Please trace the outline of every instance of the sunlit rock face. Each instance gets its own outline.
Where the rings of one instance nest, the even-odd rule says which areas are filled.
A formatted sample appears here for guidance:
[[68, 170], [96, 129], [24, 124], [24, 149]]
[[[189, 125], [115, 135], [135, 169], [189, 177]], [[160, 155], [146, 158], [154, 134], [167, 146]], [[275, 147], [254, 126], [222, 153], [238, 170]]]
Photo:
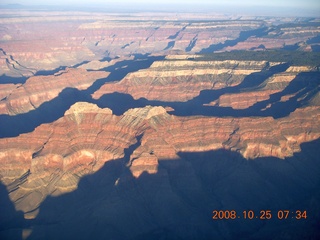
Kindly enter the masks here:
[[[0, 238], [15, 233], [24, 238], [37, 239], [160, 239], [234, 239], [242, 236], [246, 239], [269, 238], [280, 239], [285, 238], [317, 239], [313, 228], [320, 218], [311, 214], [320, 210], [319, 182], [320, 170], [318, 162], [320, 130], [319, 60], [316, 50], [319, 43], [319, 19], [255, 17], [233, 15], [149, 13], [119, 14], [76, 12], [15, 11], [7, 10], [0, 17], [0, 200], [5, 200], [5, 205], [0, 204]], [[212, 210], [235, 209], [241, 214], [245, 209], [263, 210], [296, 209], [300, 207], [308, 210], [308, 219], [300, 221], [231, 221], [212, 221]]]
[[[310, 107], [297, 110], [287, 117], [276, 120], [270, 117], [264, 118], [225, 118], [196, 116], [192, 117], [178, 117], [168, 114], [163, 107], [148, 107], [131, 109], [120, 116], [113, 115], [111, 109], [102, 109], [93, 104], [79, 102], [70, 107], [63, 117], [52, 123], [39, 126], [32, 133], [22, 134], [17, 138], [0, 139], [1, 153], [1, 165], [0, 172], [3, 182], [7, 184], [9, 188], [17, 188], [9, 197], [14, 201], [20, 199], [16, 207], [26, 212], [29, 217], [35, 216], [38, 211], [34, 211], [48, 194], [57, 196], [63, 193], [75, 190], [81, 177], [96, 172], [108, 161], [124, 157], [124, 150], [138, 143], [125, 161], [133, 176], [138, 177], [144, 172], [151, 174], [157, 173], [159, 160], [168, 159], [179, 161], [178, 152], [200, 152], [224, 149], [238, 152], [248, 159], [271, 156], [281, 158], [292, 156], [296, 152], [300, 151], [300, 144], [320, 138], [319, 118], [320, 113], [318, 107]], [[15, 181], [27, 173], [27, 177], [20, 181]]]
[[[15, 88], [11, 85], [6, 84], [7, 88], [4, 88], [1, 92], [4, 98], [0, 103], [0, 114], [15, 115], [28, 112], [37, 108], [42, 104], [55, 98], [66, 88], [74, 88], [80, 90], [84, 90], [91, 86], [96, 80], [108, 77], [109, 73], [100, 71], [94, 72], [87, 72], [86, 70], [82, 69], [67, 68], [66, 70], [62, 70], [53, 75], [45, 76], [35, 76], [28, 78], [25, 84], [16, 86]], [[9, 88], [12, 91], [8, 91]]]
[[198, 96], [201, 90], [212, 89], [218, 89], [238, 85], [247, 75], [260, 71], [267, 66], [267, 62], [263, 61], [259, 62], [255, 61], [203, 61], [181, 60], [175, 61], [172, 55], [169, 61], [154, 62], [150, 68], [129, 74], [122, 80], [117, 83], [107, 83], [92, 95], [95, 98], [99, 98], [104, 94], [115, 92], [128, 93], [135, 99], [144, 98], [151, 100], [172, 101], [186, 101]]

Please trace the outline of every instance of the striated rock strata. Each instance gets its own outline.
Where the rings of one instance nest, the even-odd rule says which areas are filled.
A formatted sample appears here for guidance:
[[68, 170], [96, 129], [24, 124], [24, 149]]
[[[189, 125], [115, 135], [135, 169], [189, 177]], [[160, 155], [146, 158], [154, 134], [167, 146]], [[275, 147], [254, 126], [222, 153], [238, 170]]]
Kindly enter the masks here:
[[0, 139], [0, 171], [1, 181], [6, 184], [9, 191], [11, 200], [16, 203], [16, 208], [25, 212], [27, 218], [33, 218], [37, 213], [37, 208], [47, 195], [56, 196], [76, 189], [79, 180], [82, 176], [98, 171], [107, 161], [123, 158], [125, 149], [130, 150], [128, 158], [124, 160], [134, 176], [138, 177], [145, 171], [151, 174], [157, 172], [159, 160], [169, 159], [179, 161], [178, 153], [185, 152], [200, 152], [221, 149], [226, 149], [240, 153], [247, 159], [265, 156], [272, 156], [281, 158], [292, 156], [294, 152], [300, 151], [300, 144], [320, 138], [320, 113], [318, 107], [309, 107], [298, 109], [287, 117], [276, 120], [270, 117], [262, 118], [225, 118], [196, 116], [192, 117], [179, 117], [168, 114], [164, 108], [147, 106], [143, 108], [130, 109], [121, 116], [115, 116], [110, 109], [102, 109], [93, 104], [80, 102], [75, 104], [67, 111], [63, 117], [52, 123], [41, 125], [32, 132], [13, 138]]
[[[276, 73], [264, 81], [259, 88], [242, 92], [229, 94], [224, 94], [215, 101], [205, 105], [227, 107], [231, 107], [234, 109], [245, 109], [250, 107], [259, 102], [270, 99], [270, 96], [280, 93], [285, 89], [294, 81], [298, 84], [301, 82], [305, 82], [308, 81], [308, 84], [317, 84], [318, 80], [316, 76], [312, 77], [306, 77], [300, 78], [298, 74], [305, 73], [314, 73], [318, 71], [316, 69], [308, 66], [291, 66], [285, 71], [280, 73]], [[297, 92], [282, 96], [280, 100], [284, 102], [288, 100], [298, 94], [301, 89], [297, 89]], [[309, 104], [316, 105], [318, 104], [314, 101]]]
[[[8, 87], [0, 87], [0, 96], [4, 96], [0, 102], [0, 114], [14, 115], [28, 112], [38, 107], [43, 103], [49, 101], [58, 96], [61, 91], [68, 87], [82, 90], [86, 89], [94, 83], [97, 79], [106, 78], [109, 74], [109, 72], [99, 71], [93, 71], [89, 72], [83, 69], [66, 68], [66, 70], [63, 70], [53, 75], [45, 76], [34, 76], [27, 79], [26, 83], [18, 86], [6, 85]], [[8, 92], [9, 89], [13, 91]]]
[[313, 51], [313, 47], [318, 45], [317, 41], [309, 41], [319, 36], [320, 28], [318, 20], [283, 18], [274, 18], [266, 17], [254, 18], [247, 16], [213, 14], [179, 13], [159, 13], [155, 15], [148, 13], [143, 14], [133, 13], [126, 15], [121, 14], [77, 12], [67, 11], [59, 12], [43, 11], [16, 11], [1, 9], [2, 17], [0, 21], [1, 26], [0, 33], [1, 48], [0, 57], [0, 75], [15, 76], [30, 76], [41, 70], [52, 70], [62, 66], [71, 66], [88, 61], [97, 61], [107, 56], [113, 58], [120, 56], [136, 54], [156, 54], [166, 55], [171, 52], [189, 53], [211, 53], [215, 51], [244, 50], [250, 49], [257, 50], [284, 48], [292, 46], [304, 51]]
[[265, 61], [236, 61], [232, 60], [220, 61], [180, 60], [174, 60], [172, 55], [171, 60], [159, 61], [153, 63], [150, 68], [128, 74], [124, 79], [119, 82], [113, 83], [107, 83], [93, 94], [93, 98], [98, 99], [104, 94], [115, 92], [126, 93], [131, 95], [134, 99], [143, 98], [151, 100], [157, 100], [173, 102], [176, 101], [186, 101], [198, 96], [201, 90], [210, 89], [218, 89], [238, 85], [246, 76], [279, 63], [269, 63]]

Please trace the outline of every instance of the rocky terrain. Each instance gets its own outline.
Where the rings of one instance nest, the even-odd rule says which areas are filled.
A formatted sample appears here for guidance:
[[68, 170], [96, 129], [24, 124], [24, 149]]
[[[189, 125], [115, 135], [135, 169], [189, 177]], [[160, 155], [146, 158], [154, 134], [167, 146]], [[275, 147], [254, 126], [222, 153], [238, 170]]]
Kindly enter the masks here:
[[[238, 85], [247, 76], [252, 73], [261, 71], [264, 68], [266, 68], [268, 63], [264, 61], [259, 62], [255, 61], [210, 61], [174, 60], [172, 55], [170, 61], [166, 60], [153, 63], [150, 68], [129, 74], [119, 82], [115, 83], [108, 83], [103, 86], [93, 94], [93, 98], [99, 98], [104, 94], [115, 92], [130, 94], [134, 99], [145, 98], [151, 100], [158, 100], [170, 102], [181, 101], [186, 101], [192, 99], [200, 94], [200, 91], [207, 89], [219, 89]], [[271, 63], [272, 66], [277, 63]]]
[[[319, 144], [320, 132], [320, 64], [318, 54], [320, 22], [318, 18], [285, 18], [255, 17], [230, 15], [150, 13], [119, 14], [75, 12], [16, 11], [2, 9], [0, 23], [0, 239], [217, 239], [315, 239], [319, 238], [320, 184]], [[240, 218], [233, 220], [212, 220], [212, 210], [235, 210]], [[272, 210], [272, 220], [243, 219], [243, 211], [252, 209], [258, 217], [260, 210]], [[290, 219], [279, 220], [276, 211], [290, 209]], [[297, 220], [294, 216], [296, 210], [307, 211], [308, 218]]]
[[318, 19], [280, 18], [253, 18], [249, 16], [197, 14], [187, 14], [181, 13], [176, 15], [168, 14], [133, 14], [127, 15], [102, 13], [92, 14], [84, 12], [69, 12], [65, 14], [54, 11], [47, 12], [43, 11], [18, 11], [2, 9], [2, 13], [4, 17], [0, 19], [1, 28], [0, 33], [1, 48], [0, 55], [0, 75], [13, 76], [30, 76], [41, 70], [52, 70], [64, 66], [71, 66], [86, 61], [99, 60], [107, 56], [111, 57], [135, 54], [166, 54], [172, 52], [209, 53], [213, 51], [263, 49], [279, 49], [279, 48], [310, 51], [318, 49], [319, 43], [317, 39], [320, 29]]
[[[157, 173], [159, 161], [165, 159], [179, 161], [179, 152], [203, 152], [222, 149], [238, 152], [245, 158], [252, 159], [259, 157], [276, 157], [284, 159], [300, 151], [300, 144], [318, 139], [320, 135], [319, 121], [320, 113], [318, 107], [311, 107], [295, 111], [287, 117], [276, 120], [272, 118], [244, 118], [190, 117], [178, 117], [168, 114], [164, 108], [147, 106], [143, 108], [130, 109], [121, 116], [114, 116], [111, 109], [100, 109], [96, 105], [80, 102], [70, 107], [63, 117], [52, 123], [39, 126], [32, 133], [19, 135], [19, 137], [0, 140], [1, 152], [1, 167], [0, 172], [3, 183], [7, 184], [12, 192], [10, 196], [16, 204], [16, 208], [25, 212], [26, 216], [35, 217], [34, 213], [47, 195], [56, 196], [75, 190], [82, 176], [98, 171], [108, 161], [123, 158], [125, 149], [135, 145], [139, 140], [139, 145], [134, 150], [126, 163], [133, 176], [138, 178], [143, 172]], [[15, 180], [20, 178], [28, 171], [28, 177], [22, 182]]]
[[61, 91], [68, 87], [81, 90], [86, 89], [99, 79], [108, 77], [109, 73], [104, 71], [90, 72], [80, 69], [68, 68], [49, 76], [35, 76], [31, 77], [23, 84], [16, 85], [14, 89], [10, 88], [10, 93], [6, 87], [2, 92], [3, 96], [0, 106], [0, 114], [14, 115], [28, 112], [38, 107], [42, 104], [51, 100], [58, 96]]

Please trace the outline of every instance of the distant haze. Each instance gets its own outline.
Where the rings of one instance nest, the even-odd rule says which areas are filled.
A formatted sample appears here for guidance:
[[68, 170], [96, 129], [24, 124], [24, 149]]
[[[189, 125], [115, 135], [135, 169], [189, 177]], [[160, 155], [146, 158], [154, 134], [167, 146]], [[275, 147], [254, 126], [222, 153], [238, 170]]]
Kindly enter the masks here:
[[320, 0], [240, 0], [181, 0], [164, 0], [154, 3], [149, 0], [137, 0], [133, 1], [127, 0], [45, 0], [47, 1], [39, 0], [1, 0], [1, 5], [8, 4], [38, 5], [65, 6], [73, 7], [92, 6], [90, 7], [102, 6], [108, 8], [128, 10], [138, 10], [159, 11], [163, 10], [172, 11], [208, 11], [225, 9], [231, 12], [244, 12], [271, 13], [278, 15], [282, 13], [293, 15], [297, 14], [300, 15], [305, 13], [320, 17]]

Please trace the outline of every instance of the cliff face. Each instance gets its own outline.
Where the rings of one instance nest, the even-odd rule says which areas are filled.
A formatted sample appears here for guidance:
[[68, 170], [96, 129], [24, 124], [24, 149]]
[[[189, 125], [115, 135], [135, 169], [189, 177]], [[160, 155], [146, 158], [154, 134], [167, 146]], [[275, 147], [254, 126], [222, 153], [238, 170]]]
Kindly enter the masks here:
[[[157, 173], [159, 159], [179, 161], [178, 153], [185, 152], [201, 152], [222, 149], [240, 152], [246, 159], [271, 156], [281, 158], [292, 156], [294, 152], [300, 151], [300, 143], [314, 140], [320, 137], [319, 121], [320, 117], [319, 109], [315, 106], [297, 110], [287, 117], [276, 120], [272, 118], [241, 118], [193, 117], [178, 117], [168, 114], [163, 107], [147, 107], [129, 110], [120, 116], [113, 115], [111, 109], [101, 109], [92, 104], [79, 102], [72, 106], [63, 117], [52, 123], [39, 126], [34, 132], [21, 135], [15, 138], [0, 139], [0, 145], [1, 153], [0, 157], [2, 182], [6, 184], [11, 192], [10, 197], [12, 201], [17, 202], [16, 208], [25, 212], [27, 217], [33, 218], [37, 213], [37, 208], [47, 195], [57, 196], [63, 193], [75, 190], [79, 181], [82, 176], [96, 172], [108, 161], [123, 158], [125, 149], [134, 147], [127, 159], [123, 160], [132, 173], [137, 178], [144, 172]], [[20, 177], [27, 173], [24, 179]]]
[[3, 27], [0, 32], [1, 49], [0, 54], [0, 75], [13, 76], [31, 76], [41, 70], [51, 70], [64, 66], [72, 66], [86, 61], [99, 60], [107, 56], [112, 57], [139, 54], [149, 54], [166, 55], [171, 52], [183, 53], [187, 52], [194, 53], [211, 53], [215, 51], [245, 50], [252, 49], [260, 50], [290, 47], [298, 48], [305, 51], [312, 51], [313, 47], [317, 45], [317, 41], [312, 41], [320, 32], [319, 27], [315, 21], [285, 18], [281, 19], [264, 18], [256, 19], [249, 17], [229, 15], [181, 14], [175, 15], [163, 13], [155, 16], [151, 15], [131, 14], [127, 16], [112, 14], [88, 14], [84, 12], [72, 12], [62, 13], [21, 11], [17, 13], [6, 10], [2, 10], [4, 14], [0, 21]]
[[265, 61], [214, 61], [174, 60], [172, 55], [169, 60], [154, 62], [150, 68], [129, 74], [119, 82], [115, 83], [108, 83], [103, 86], [93, 94], [93, 98], [98, 99], [104, 94], [115, 92], [126, 93], [131, 95], [134, 99], [145, 98], [151, 100], [157, 100], [170, 102], [181, 101], [187, 101], [199, 95], [200, 91], [208, 89], [219, 89], [238, 85], [247, 76], [255, 72], [259, 72], [269, 64]]
[[81, 90], [86, 89], [99, 79], [108, 77], [109, 73], [103, 71], [91, 72], [81, 69], [76, 69], [68, 68], [53, 75], [45, 76], [33, 76], [26, 80], [26, 83], [18, 85], [9, 84], [3, 85], [3, 89], [0, 88], [0, 92], [4, 98], [0, 102], [0, 114], [14, 115], [28, 112], [35, 109], [45, 102], [47, 102], [58, 96], [60, 92], [66, 88], [75, 88]]
[[[169, 170], [179, 164], [183, 153], [199, 153], [224, 150], [237, 153], [247, 160], [265, 157], [288, 158], [299, 152], [301, 144], [319, 139], [320, 135], [319, 120], [319, 95], [316, 90], [319, 83], [317, 68], [308, 66], [290, 66], [281, 62], [224, 60], [220, 61], [200, 61], [197, 56], [169, 56], [164, 60], [152, 62], [151, 67], [136, 71], [130, 70], [122, 80], [105, 84], [93, 94], [93, 100], [88, 96], [92, 91], [82, 93], [93, 103], [79, 102], [72, 105], [62, 117], [50, 123], [38, 125], [34, 131], [14, 137], [0, 139], [0, 170], [1, 180], [7, 187], [10, 198], [15, 204], [16, 209], [23, 211], [26, 218], [36, 218], [41, 202], [48, 196], [59, 196], [64, 193], [76, 191], [79, 182], [84, 176], [96, 173], [107, 163], [114, 160], [120, 160], [127, 171], [137, 180], [145, 174], [167, 175], [160, 170], [160, 162], [170, 162]], [[115, 70], [131, 68], [131, 63], [142, 60], [126, 59], [122, 61], [118, 59], [101, 66], [98, 62], [89, 63], [77, 68], [67, 68], [53, 75], [29, 77], [24, 84], [4, 84], [2, 88], [2, 117], [19, 117], [37, 108], [45, 102], [49, 103], [68, 87], [83, 90], [87, 89], [100, 79], [108, 77], [110, 72], [84, 69], [97, 69], [109, 67]], [[114, 109], [131, 106], [129, 102], [125, 103], [110, 98], [104, 99], [115, 92], [129, 94], [136, 99], [145, 98], [145, 103], [151, 103], [155, 106], [134, 107], [116, 115], [111, 109], [100, 107], [111, 101], [115, 101]], [[277, 117], [278, 104], [291, 107], [289, 113], [281, 117]], [[177, 114], [184, 110], [198, 112], [202, 114]], [[125, 182], [128, 175], [123, 175], [120, 180]], [[218, 111], [225, 110], [225, 116]], [[200, 112], [207, 107], [207, 112]], [[204, 96], [203, 89], [208, 91]], [[210, 102], [211, 97], [217, 99]], [[117, 179], [115, 186], [120, 183]]]
[[310, 28], [305, 28], [305, 26], [298, 24], [281, 24], [264, 36], [258, 37], [251, 37], [244, 41], [238, 43], [234, 46], [229, 46], [224, 49], [228, 51], [244, 49], [248, 50], [253, 49], [258, 49], [283, 48], [293, 50], [300, 49], [298, 50], [312, 51], [312, 45], [306, 44], [310, 38], [313, 38], [313, 35], [316, 31], [318, 35], [320, 31], [319, 26], [314, 26]]
[[[172, 103], [173, 109], [176, 102], [196, 103], [198, 101], [203, 103], [203, 106], [230, 107], [233, 109], [246, 109], [254, 106], [256, 103], [270, 101], [280, 95], [283, 102], [293, 99], [300, 94], [300, 87], [310, 84], [311, 88], [318, 86], [318, 71], [316, 67], [308, 66], [290, 66], [282, 62], [254, 61], [237, 61], [233, 60], [209, 61], [198, 60], [199, 55], [195, 57], [177, 56], [167, 56], [165, 60], [154, 62], [149, 68], [127, 74], [123, 79], [117, 82], [110, 82], [106, 83], [98, 90], [91, 95], [94, 99], [99, 100], [105, 95], [116, 92], [131, 95], [135, 100], [146, 99], [150, 101], [160, 101], [164, 104], [168, 104]], [[273, 101], [279, 101], [279, 98]]]
[[[254, 91], [249, 90], [239, 93], [225, 94], [219, 97], [219, 99], [207, 105], [211, 105], [225, 107], [231, 107], [234, 109], [245, 109], [251, 107], [258, 102], [262, 102], [270, 99], [274, 96], [279, 95], [286, 89], [288, 89], [288, 86], [294, 82], [294, 83], [298, 85], [306, 81], [307, 78], [308, 78], [309, 84], [317, 85], [318, 80], [316, 76], [311, 78], [309, 77], [300, 78], [299, 75], [300, 74], [316, 72], [314, 68], [307, 66], [291, 66], [283, 72], [275, 74], [265, 80], [263, 84], [259, 88], [252, 90]], [[296, 91], [289, 92], [285, 94], [281, 97], [280, 101], [287, 101], [291, 98], [293, 98], [299, 94], [299, 86]], [[314, 102], [315, 106], [318, 104]]]
[[[319, 42], [319, 21], [315, 19], [272, 18], [202, 14], [136, 13], [127, 15], [106, 13], [26, 11], [17, 12], [6, 10], [0, 19], [0, 202], [5, 198], [6, 214], [16, 211], [9, 219], [0, 219], [0, 236], [21, 230], [24, 237], [29, 234], [31, 239], [92, 239], [157, 239], [161, 237], [171, 239], [232, 239], [250, 236], [255, 239], [267, 233], [269, 238], [296, 237], [303, 239], [318, 239], [312, 235], [320, 217], [309, 217], [320, 209], [320, 168], [318, 163], [320, 131], [320, 75], [317, 54], [310, 52]], [[250, 221], [212, 221], [212, 210], [235, 209], [241, 214], [246, 209], [271, 209], [276, 217], [275, 209], [289, 209], [293, 211], [306, 209], [309, 215], [307, 221], [263, 221], [257, 218]], [[289, 226], [288, 230], [279, 232], [280, 226]], [[252, 51], [223, 52], [243, 49]]]

